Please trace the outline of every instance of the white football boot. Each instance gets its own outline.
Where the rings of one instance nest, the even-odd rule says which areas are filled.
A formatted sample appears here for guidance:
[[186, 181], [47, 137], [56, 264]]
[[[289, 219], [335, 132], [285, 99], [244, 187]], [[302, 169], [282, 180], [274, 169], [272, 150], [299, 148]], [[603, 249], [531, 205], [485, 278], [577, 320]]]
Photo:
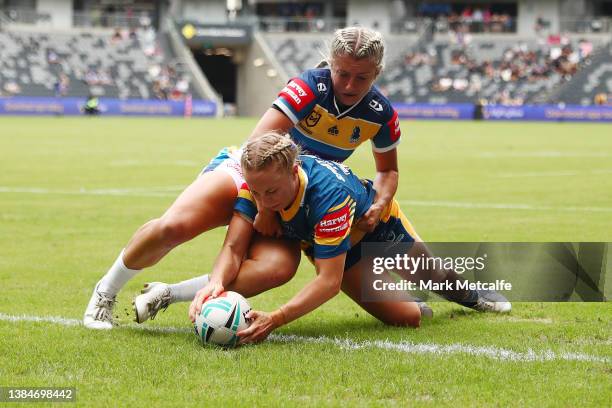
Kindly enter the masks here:
[[98, 282], [95, 287], [85, 312], [83, 320], [84, 326], [91, 329], [105, 330], [112, 329], [113, 325], [112, 313], [114, 305], [116, 302], [116, 296], [109, 293], [99, 291], [98, 288], [101, 282]]
[[166, 310], [172, 301], [172, 296], [170, 287], [168, 284], [160, 282], [153, 282], [144, 284], [144, 288], [141, 292], [142, 294], [137, 296], [132, 302], [135, 315], [135, 321], [138, 323], [142, 323], [149, 319], [153, 320], [157, 314], [161, 309]]
[[502, 295], [495, 291], [491, 290], [477, 290], [478, 298], [476, 302], [471, 308], [478, 311], [483, 312], [506, 313], [510, 312], [512, 307], [510, 302]]

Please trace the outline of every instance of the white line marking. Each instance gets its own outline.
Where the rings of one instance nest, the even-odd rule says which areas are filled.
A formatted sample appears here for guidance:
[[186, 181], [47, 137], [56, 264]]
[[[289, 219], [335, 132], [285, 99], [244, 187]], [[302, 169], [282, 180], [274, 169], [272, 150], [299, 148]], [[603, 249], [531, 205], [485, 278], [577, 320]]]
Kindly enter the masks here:
[[612, 174], [612, 169], [603, 169], [601, 170], [579, 171], [560, 171], [538, 172], [509, 173], [500, 173], [495, 175], [494, 177], [503, 178], [512, 178], [535, 177], [559, 177], [578, 176], [599, 175], [603, 175]]
[[[183, 190], [186, 186], [178, 186], [131, 188], [88, 189], [84, 188], [77, 190], [58, 190], [34, 187], [16, 187], [0, 186], [0, 193], [37, 194], [46, 195], [78, 195], [111, 196], [150, 197], [176, 197], [179, 192]], [[408, 206], [437, 207], [450, 208], [516, 210], [531, 211], [584, 212], [612, 212], [612, 207], [581, 207], [577, 206], [561, 207], [515, 203], [482, 203], [446, 201], [398, 200], [400, 204]]]
[[[612, 359], [607, 357], [580, 353], [566, 352], [559, 352], [551, 350], [536, 351], [529, 349], [525, 353], [492, 346], [476, 346], [461, 344], [453, 344], [445, 345], [430, 343], [415, 343], [407, 341], [395, 342], [388, 340], [355, 341], [350, 339], [332, 338], [324, 336], [311, 337], [287, 334], [273, 334], [268, 337], [271, 342], [287, 343], [330, 344], [346, 350], [373, 349], [391, 350], [411, 354], [417, 354], [450, 355], [463, 354], [503, 361], [539, 362], [552, 361], [575, 361], [588, 362], [611, 363]], [[69, 318], [50, 316], [9, 315], [0, 312], [0, 321], [15, 322], [38, 322], [58, 324], [64, 326], [81, 326], [81, 320]], [[119, 325], [117, 328], [128, 328], [155, 332], [178, 333], [189, 333], [194, 331], [190, 328], [164, 327], [156, 327], [133, 324]]]
[[169, 166], [192, 167], [203, 166], [203, 161], [202, 163], [194, 161], [187, 160], [165, 161], [160, 162], [158, 161], [154, 163], [150, 161], [138, 160], [118, 160], [116, 161], [112, 161], [108, 164], [113, 167], [123, 167], [146, 166]]
[[504, 152], [495, 151], [491, 152], [482, 152], [474, 156], [476, 157], [485, 158], [513, 158], [522, 157], [526, 158], [530, 157], [535, 158], [578, 158], [591, 157], [589, 158], [599, 157], [604, 158], [612, 156], [612, 154], [604, 152], [567, 152], [551, 151], [529, 152]]
[[514, 203], [480, 203], [466, 202], [444, 201], [430, 201], [408, 200], [399, 200], [400, 205], [413, 206], [438, 207], [472, 209], [492, 209], [513, 210], [536, 211], [548, 211], [571, 212], [612, 212], [612, 207], [580, 207], [576, 206], [564, 207], [560, 207], [541, 205], [537, 205]]
[[147, 188], [103, 189], [93, 189], [81, 188], [77, 190], [50, 189], [34, 187], [16, 187], [0, 186], [0, 193], [15, 193], [30, 194], [53, 195], [83, 195], [106, 196], [126, 196], [149, 197], [175, 197], [177, 193], [183, 190], [186, 186], [155, 187]]

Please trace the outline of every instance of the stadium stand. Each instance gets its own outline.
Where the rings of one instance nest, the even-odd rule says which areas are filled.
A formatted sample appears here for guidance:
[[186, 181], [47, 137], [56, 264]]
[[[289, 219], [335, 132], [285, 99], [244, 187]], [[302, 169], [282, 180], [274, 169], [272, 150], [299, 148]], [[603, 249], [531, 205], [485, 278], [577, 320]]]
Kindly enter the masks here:
[[84, 96], [91, 95], [123, 98], [137, 98], [180, 99], [190, 91], [190, 78], [178, 64], [173, 63], [171, 47], [163, 36], [158, 39], [155, 31], [151, 28], [134, 30], [97, 30], [61, 32], [47, 32], [14, 30], [0, 31], [0, 81], [2, 94], [29, 96]]
[[[607, 67], [610, 60], [610, 46], [599, 40], [592, 44], [593, 53], [586, 53], [582, 41], [553, 38], [550, 43], [534, 37], [489, 34], [480, 36], [459, 37], [453, 32], [447, 39], [445, 35], [433, 42], [419, 41], [419, 37], [389, 36], [387, 42], [386, 68], [376, 84], [392, 101], [412, 103], [474, 103], [483, 99], [490, 103], [517, 105], [528, 103], [545, 103], [558, 93], [558, 100], [584, 104], [599, 92], [610, 92], [606, 82], [611, 74]], [[270, 33], [264, 36], [279, 62], [290, 76], [298, 75], [301, 71], [315, 66], [322, 58], [325, 35], [306, 34], [291, 38]]]
[[572, 80], [561, 86], [554, 93], [549, 96], [549, 100], [556, 102], [562, 102], [570, 104], [590, 105], [597, 102], [594, 100], [597, 95], [605, 95], [604, 100], [608, 99], [608, 95], [612, 95], [612, 41], [606, 45], [596, 48], [590, 57], [590, 61], [576, 74]]

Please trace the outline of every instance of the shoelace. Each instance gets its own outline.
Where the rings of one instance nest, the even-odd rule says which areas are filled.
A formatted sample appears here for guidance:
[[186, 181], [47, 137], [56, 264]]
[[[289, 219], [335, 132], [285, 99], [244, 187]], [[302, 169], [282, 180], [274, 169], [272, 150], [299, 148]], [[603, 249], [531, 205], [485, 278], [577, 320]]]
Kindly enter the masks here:
[[112, 322], [112, 309], [116, 301], [116, 296], [110, 296], [103, 292], [97, 292], [98, 298], [96, 304], [96, 311], [95, 318], [96, 320]]
[[477, 307], [481, 309], [491, 310], [494, 311], [495, 309], [495, 302], [481, 297], [477, 300]]
[[167, 289], [163, 291], [159, 295], [154, 298], [147, 304], [149, 314], [152, 321], [160, 310], [163, 309], [164, 313], [169, 306], [171, 299], [170, 291]]

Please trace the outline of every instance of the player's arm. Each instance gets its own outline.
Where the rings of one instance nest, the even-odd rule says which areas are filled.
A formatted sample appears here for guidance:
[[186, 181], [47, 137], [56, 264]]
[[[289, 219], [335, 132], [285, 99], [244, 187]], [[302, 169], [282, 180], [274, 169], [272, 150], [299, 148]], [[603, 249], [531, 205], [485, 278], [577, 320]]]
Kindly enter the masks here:
[[247, 253], [254, 231], [252, 223], [247, 220], [237, 212], [235, 212], [230, 222], [222, 248], [213, 266], [213, 270], [210, 277], [210, 281], [225, 286], [234, 281], [238, 273], [243, 260]]
[[237, 275], [243, 260], [249, 248], [254, 231], [252, 223], [237, 212], [235, 212], [230, 222], [222, 248], [214, 264], [210, 279], [208, 284], [197, 292], [191, 305], [189, 311], [189, 316], [192, 322], [195, 321], [195, 317], [200, 313], [201, 307], [205, 300], [210, 296], [215, 297], [219, 295], [224, 291], [224, 287], [233, 282]]
[[317, 308], [340, 292], [346, 256], [346, 252], [332, 258], [320, 259], [315, 259], [315, 264], [317, 276], [301, 290], [287, 303], [271, 313], [256, 311], [251, 311], [247, 318], [255, 319], [248, 328], [238, 333], [241, 343], [257, 342], [263, 340], [275, 329], [301, 317]]
[[254, 129], [249, 138], [251, 139], [271, 130], [287, 133], [290, 129], [302, 119], [309, 115], [314, 107], [319, 95], [315, 85], [307, 72], [297, 77], [291, 79], [287, 84], [279, 93], [277, 99], [273, 102], [273, 106], [266, 111]]
[[374, 180], [374, 188], [377, 192], [373, 203], [366, 213], [359, 219], [358, 227], [363, 230], [371, 232], [375, 228], [379, 221], [381, 213], [389, 204], [395, 195], [398, 186], [399, 178], [397, 155], [397, 148], [381, 153], [373, 151], [376, 168], [376, 176]]

